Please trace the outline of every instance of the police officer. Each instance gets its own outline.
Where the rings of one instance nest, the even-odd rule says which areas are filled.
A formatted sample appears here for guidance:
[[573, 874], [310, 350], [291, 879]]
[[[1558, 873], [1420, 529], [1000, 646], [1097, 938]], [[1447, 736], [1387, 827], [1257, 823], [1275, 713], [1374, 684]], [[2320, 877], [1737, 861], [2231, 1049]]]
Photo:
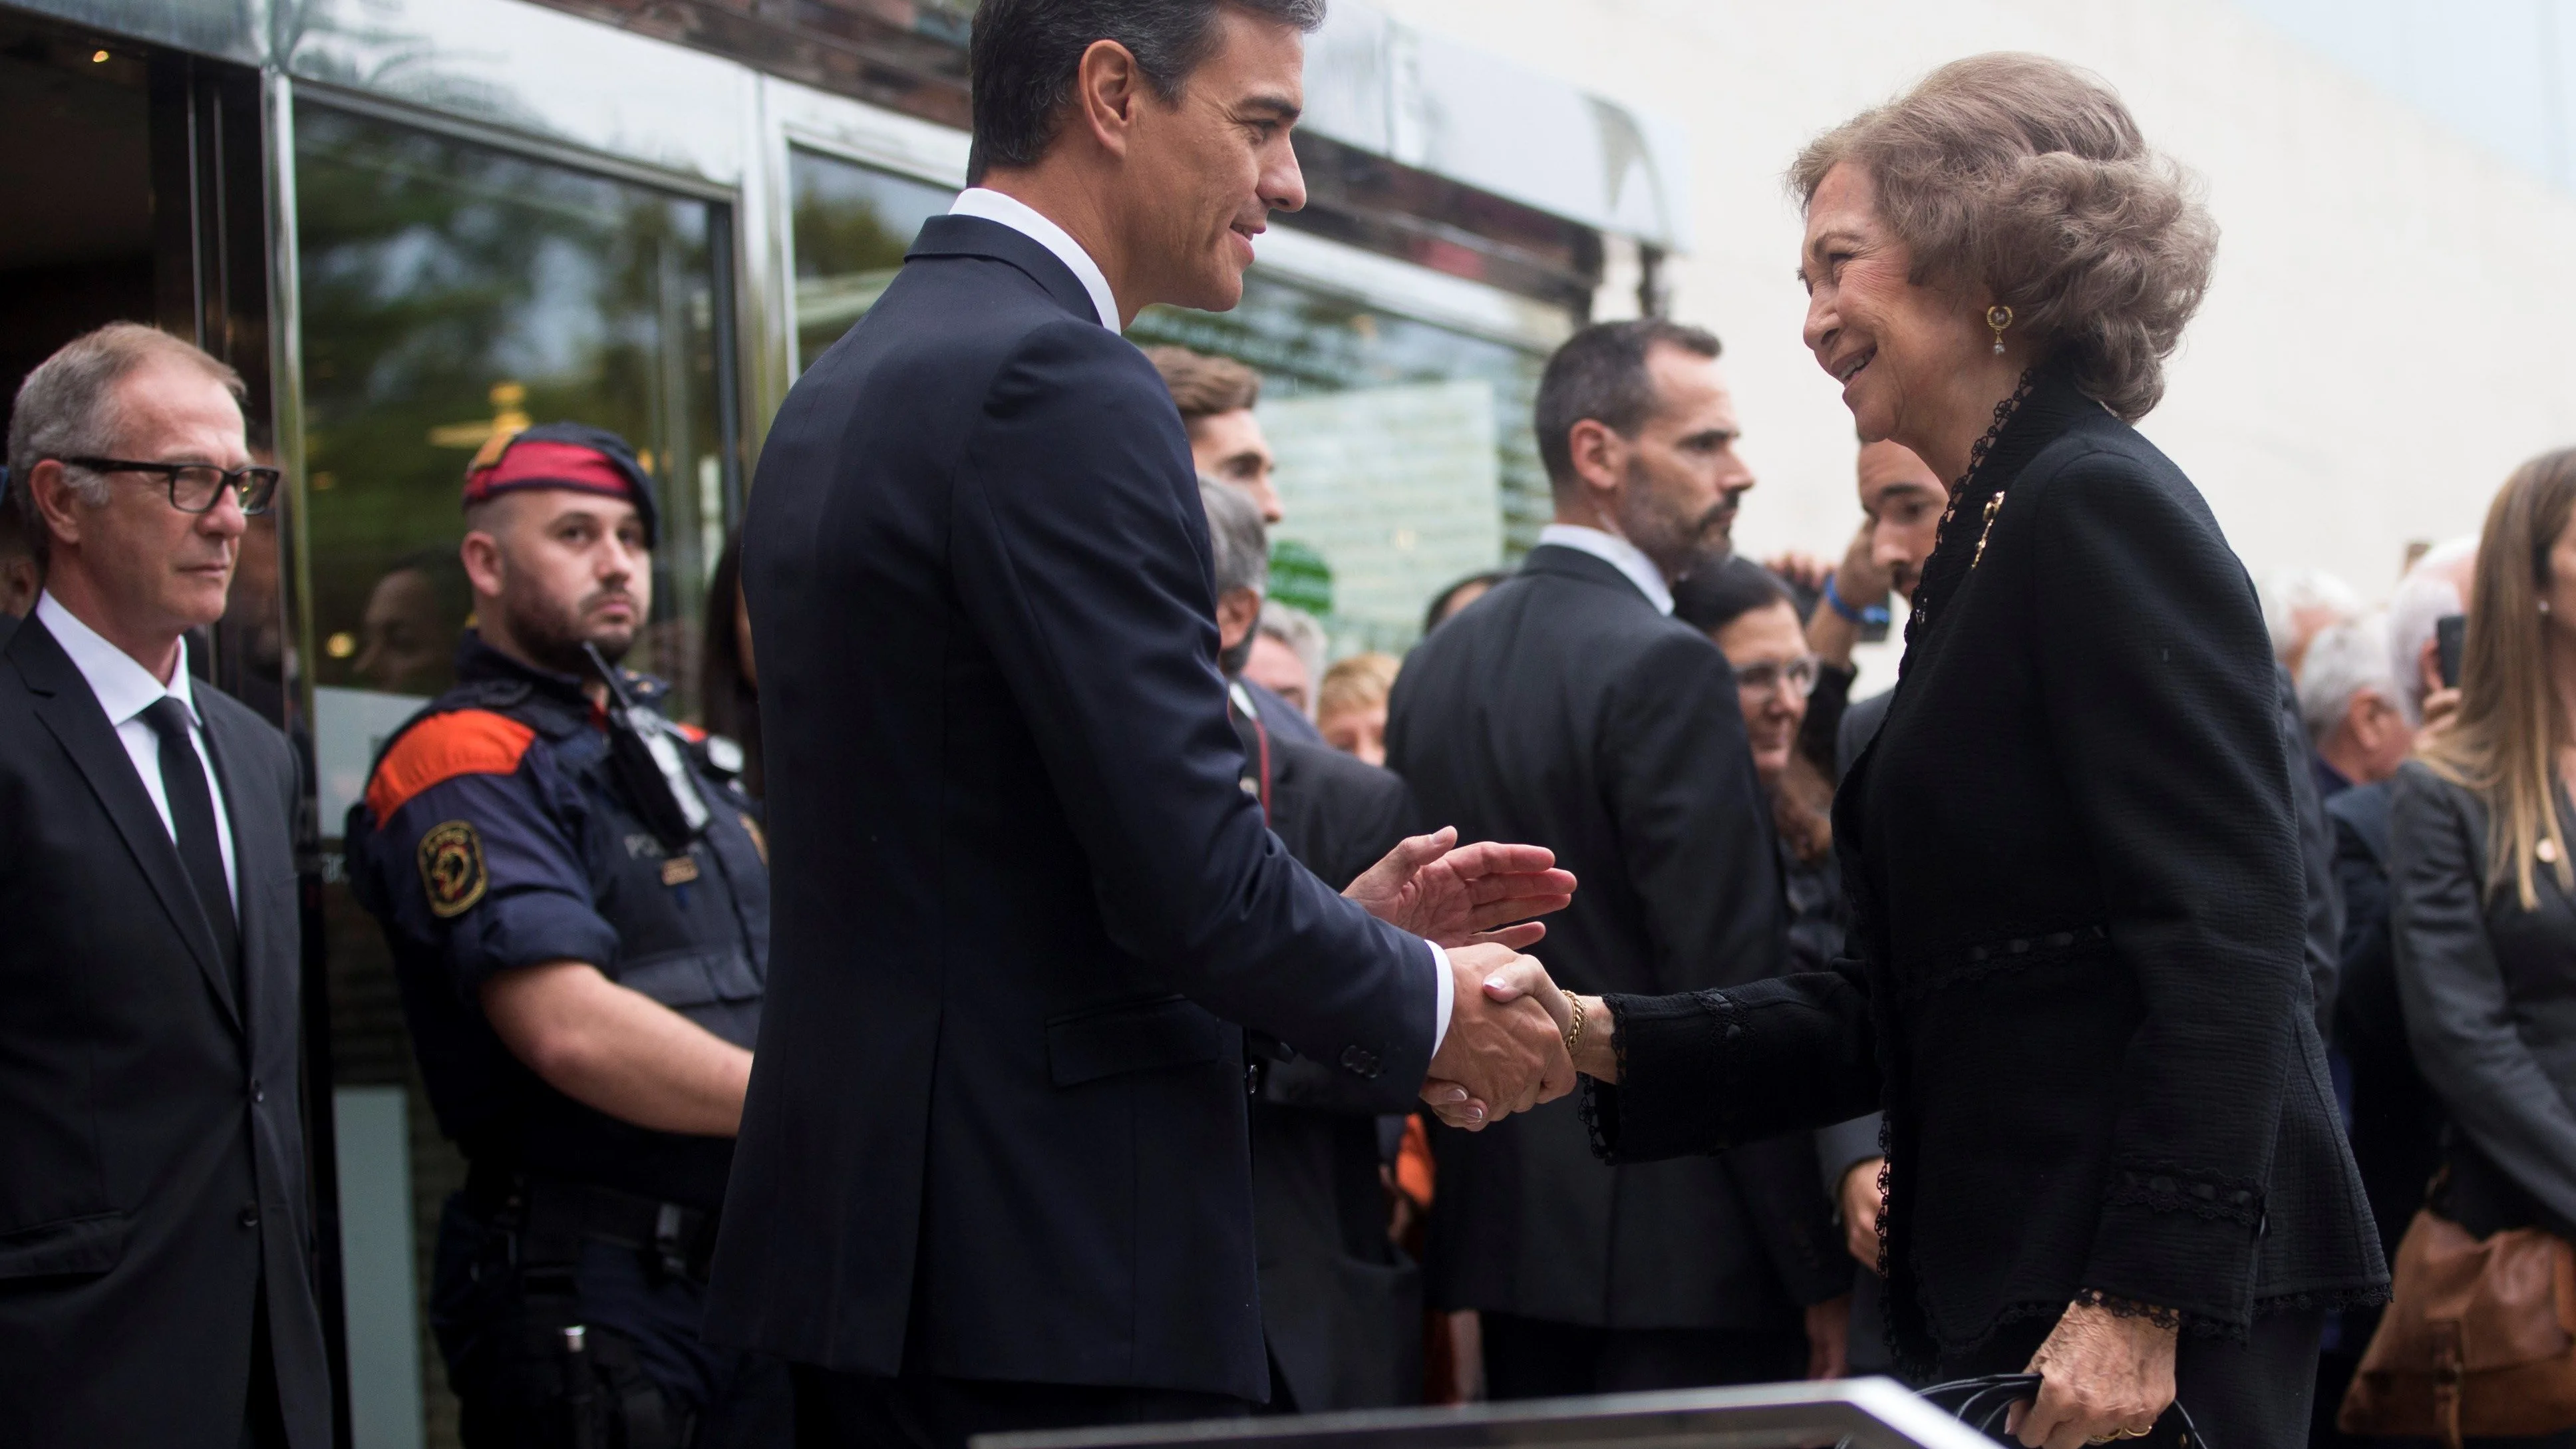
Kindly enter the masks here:
[[649, 616], [656, 506], [647, 476], [619, 437], [559, 422], [494, 440], [468, 470], [462, 555], [479, 622], [460, 643], [456, 684], [386, 743], [345, 831], [352, 884], [387, 933], [422, 1074], [442, 1128], [470, 1159], [468, 1186], [445, 1205], [430, 1316], [460, 1402], [465, 1445], [659, 1448], [787, 1443], [793, 1414], [782, 1365], [706, 1346], [698, 1335], [704, 1280], [752, 1059], [765, 979], [769, 904], [766, 849], [752, 802], [734, 786], [722, 742], [684, 736], [657, 713], [661, 682], [615, 666]]

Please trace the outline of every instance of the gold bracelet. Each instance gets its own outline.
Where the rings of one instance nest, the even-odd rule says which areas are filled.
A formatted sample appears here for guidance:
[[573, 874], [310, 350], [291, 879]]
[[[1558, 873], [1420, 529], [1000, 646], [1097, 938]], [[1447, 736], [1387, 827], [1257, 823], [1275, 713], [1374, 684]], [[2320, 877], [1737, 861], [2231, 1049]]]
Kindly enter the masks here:
[[1569, 995], [1567, 999], [1571, 1006], [1571, 1019], [1565, 1034], [1565, 1046], [1570, 1058], [1582, 1033], [1586, 1019], [1586, 1009], [1579, 995]]

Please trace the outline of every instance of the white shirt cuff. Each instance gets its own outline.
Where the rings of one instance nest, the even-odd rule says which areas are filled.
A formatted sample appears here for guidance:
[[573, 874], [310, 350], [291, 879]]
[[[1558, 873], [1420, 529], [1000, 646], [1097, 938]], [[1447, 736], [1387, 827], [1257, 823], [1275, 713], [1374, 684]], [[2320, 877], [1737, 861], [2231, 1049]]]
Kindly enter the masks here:
[[1433, 1054], [1437, 1054], [1449, 1028], [1455, 1005], [1455, 984], [1446, 953], [1434, 943], [1426, 942], [1434, 958], [1436, 989], [1435, 1026]]

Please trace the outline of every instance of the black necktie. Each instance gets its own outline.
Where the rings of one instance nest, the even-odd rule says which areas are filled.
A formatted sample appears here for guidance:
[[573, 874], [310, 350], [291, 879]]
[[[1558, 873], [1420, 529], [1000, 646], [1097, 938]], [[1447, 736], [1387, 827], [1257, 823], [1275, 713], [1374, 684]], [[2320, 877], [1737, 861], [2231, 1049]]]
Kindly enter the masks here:
[[238, 954], [237, 924], [225, 876], [212, 796], [204, 769], [190, 737], [189, 711], [176, 699], [165, 695], [147, 708], [143, 716], [159, 739], [159, 767], [181, 859], [215, 935], [220, 955], [227, 968], [235, 968]]

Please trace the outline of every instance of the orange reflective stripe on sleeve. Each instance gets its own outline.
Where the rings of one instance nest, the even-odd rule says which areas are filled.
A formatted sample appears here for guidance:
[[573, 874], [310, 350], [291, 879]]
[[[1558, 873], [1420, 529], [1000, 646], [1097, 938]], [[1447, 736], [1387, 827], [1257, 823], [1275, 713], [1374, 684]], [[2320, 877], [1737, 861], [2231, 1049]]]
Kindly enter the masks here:
[[516, 771], [536, 732], [531, 727], [486, 710], [462, 710], [433, 717], [408, 730], [379, 764], [367, 787], [366, 804], [380, 827], [415, 796], [439, 783], [467, 774], [508, 774]]

